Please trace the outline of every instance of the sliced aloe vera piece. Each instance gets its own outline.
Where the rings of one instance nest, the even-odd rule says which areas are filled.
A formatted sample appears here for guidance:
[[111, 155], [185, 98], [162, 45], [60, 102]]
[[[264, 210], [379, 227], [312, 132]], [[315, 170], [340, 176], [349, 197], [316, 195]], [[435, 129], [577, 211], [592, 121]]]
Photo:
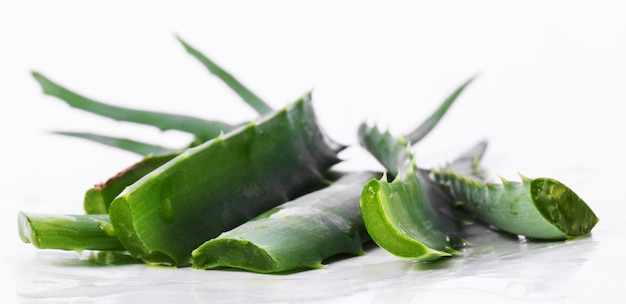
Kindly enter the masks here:
[[126, 250], [115, 236], [108, 215], [57, 215], [19, 212], [18, 217], [20, 239], [26, 243], [32, 243], [35, 247], [43, 249], [78, 250]]
[[231, 229], [316, 185], [320, 186], [325, 183], [323, 172], [338, 162], [337, 153], [345, 147], [333, 142], [321, 132], [317, 124], [310, 97], [307, 93], [305, 97], [267, 117], [188, 150], [142, 178], [127, 188], [114, 200], [109, 209], [109, 214], [117, 236], [125, 247], [135, 256], [149, 263], [167, 264], [181, 266], [190, 264], [192, 251], [204, 242], [217, 236], [222, 232]]
[[87, 214], [107, 214], [111, 202], [128, 186], [137, 181], [145, 175], [151, 172], [180, 154], [180, 152], [177, 152], [168, 154], [155, 156], [150, 155], [145, 157], [140, 161], [107, 180], [106, 182], [98, 184], [86, 191], [84, 198], [84, 209]]
[[370, 172], [347, 173], [326, 188], [304, 195], [270, 210], [235, 228], [221, 234], [216, 238], [208, 241], [193, 251], [193, 264], [195, 268], [205, 269], [217, 267], [231, 267], [264, 273], [273, 273], [307, 269], [320, 268], [324, 259], [343, 253], [348, 254], [362, 254], [362, 244], [370, 239], [364, 226], [360, 211], [359, 202], [362, 187], [368, 180], [381, 175]]
[[[443, 195], [441, 189], [429, 179], [425, 171], [418, 169], [410, 149], [412, 144], [404, 137], [394, 137], [388, 131], [382, 132], [376, 127], [369, 127], [365, 124], [359, 129], [360, 142], [385, 168], [394, 180], [389, 183], [387, 175], [379, 180], [374, 179], [367, 183], [363, 189], [360, 204], [365, 225], [372, 239], [380, 246], [396, 256], [409, 259], [428, 261], [458, 253], [455, 248], [463, 244], [458, 223], [454, 218], [449, 196]], [[468, 85], [468, 81], [447, 98], [434, 114], [408, 136], [418, 141], [432, 129], [445, 113], [452, 103]], [[467, 166], [466, 152], [458, 163]], [[474, 165], [472, 161], [469, 171], [475, 171]], [[479, 148], [474, 152], [480, 152]]]
[[188, 44], [181, 37], [176, 37], [183, 46], [187, 52], [200, 61], [210, 72], [216, 76], [232, 89], [237, 94], [249, 105], [261, 115], [270, 113], [274, 110], [265, 102], [243, 85], [229, 73], [216, 64], [206, 56], [199, 51]]
[[206, 120], [189, 116], [164, 113], [159, 112], [138, 110], [111, 105], [86, 98], [67, 89], [50, 80], [38, 72], [33, 72], [32, 75], [39, 83], [43, 89], [44, 93], [58, 98], [64, 101], [72, 107], [116, 120], [136, 123], [154, 126], [162, 130], [178, 130], [192, 134], [201, 139], [206, 140], [214, 138], [224, 132], [228, 132], [236, 127], [222, 122]]
[[443, 184], [453, 198], [462, 202], [461, 206], [481, 221], [506, 232], [527, 237], [533, 239], [560, 240], [588, 235], [599, 220], [588, 205], [571, 189], [557, 180], [549, 178], [528, 178], [521, 175], [521, 182], [509, 181], [503, 179], [501, 184], [480, 181], [470, 176], [462, 175], [448, 168], [435, 171], [435, 178]]

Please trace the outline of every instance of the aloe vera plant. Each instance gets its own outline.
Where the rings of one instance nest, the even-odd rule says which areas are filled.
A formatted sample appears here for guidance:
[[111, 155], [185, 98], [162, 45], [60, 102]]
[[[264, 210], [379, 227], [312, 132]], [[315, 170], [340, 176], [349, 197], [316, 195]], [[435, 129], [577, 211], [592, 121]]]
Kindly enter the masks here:
[[425, 122], [405, 137], [394, 137], [387, 131], [383, 133], [376, 127], [369, 127], [363, 123], [359, 131], [359, 138], [362, 145], [376, 157], [394, 179], [391, 183], [385, 175], [381, 180], [373, 179], [364, 186], [360, 202], [364, 222], [371, 237], [380, 246], [389, 252], [399, 257], [427, 261], [458, 253], [455, 248], [464, 243], [459, 228], [454, 219], [448, 196], [442, 194], [438, 187], [433, 187], [426, 174], [418, 168], [414, 157], [410, 149], [411, 145], [407, 137], [419, 139], [424, 131], [434, 127], [434, 122], [439, 121], [445, 112], [470, 82], [470, 80], [455, 90]]
[[597, 217], [588, 205], [571, 189], [557, 180], [550, 178], [528, 178], [521, 175], [521, 182], [509, 181], [501, 178], [501, 184], [492, 183], [479, 180], [471, 176], [462, 175], [449, 167], [434, 171], [434, 176], [446, 188], [453, 198], [461, 202], [463, 207], [472, 215], [482, 221], [501, 230], [533, 239], [556, 240], [579, 237], [589, 234], [598, 221]]
[[[352, 172], [342, 177], [327, 188], [313, 192], [281, 205], [240, 226], [221, 234], [216, 238], [208, 241], [193, 251], [193, 267], [204, 269], [225, 266], [267, 273], [281, 272], [322, 267], [323, 260], [339, 253], [358, 254], [362, 251], [362, 243], [371, 239], [364, 224], [359, 203], [364, 184], [380, 175], [369, 172]], [[366, 131], [361, 127], [361, 139], [369, 144], [380, 148], [378, 156], [384, 155], [386, 160], [402, 163], [401, 156], [397, 151], [389, 151], [390, 145], [385, 143], [393, 139], [388, 135], [383, 135], [374, 130]], [[444, 102], [431, 116], [409, 135], [415, 145], [431, 131], [444, 115], [460, 91]], [[473, 160], [469, 163], [466, 158], [462, 158], [454, 164], [461, 170], [471, 171], [475, 168]], [[430, 196], [442, 195], [441, 191], [429, 191]], [[435, 190], [440, 190], [439, 184], [431, 184]], [[421, 169], [419, 174], [428, 174], [428, 170]], [[479, 147], [484, 151], [484, 143]]]
[[134, 255], [149, 263], [185, 265], [191, 262], [191, 252], [202, 243], [293, 197], [308, 188], [322, 185], [325, 181], [323, 172], [339, 161], [336, 154], [344, 147], [333, 142], [323, 134], [317, 125], [309, 93], [296, 102], [274, 114], [186, 151], [125, 189], [110, 205], [109, 214], [117, 236], [125, 247]]
[[117, 120], [151, 125], [163, 130], [180, 130], [194, 135], [195, 139], [186, 147], [175, 149], [133, 140], [83, 132], [55, 132], [62, 135], [86, 139], [139, 154], [143, 159], [115, 176], [87, 191], [84, 204], [86, 215], [55, 215], [20, 212], [18, 216], [20, 239], [41, 249], [96, 250], [106, 253], [122, 251], [149, 263], [201, 268], [232, 267], [265, 273], [287, 272], [321, 267], [324, 260], [339, 253], [362, 254], [362, 244], [371, 239], [395, 256], [425, 261], [456, 254], [463, 243], [455, 201], [461, 201], [463, 209], [483, 222], [508, 232], [538, 239], [561, 239], [588, 235], [598, 220], [592, 210], [570, 189], [554, 179], [523, 177], [520, 183], [502, 180], [502, 185], [487, 182], [479, 164], [487, 145], [482, 141], [441, 169], [420, 169], [411, 148], [434, 128], [472, 79], [454, 91], [424, 123], [404, 136], [394, 136], [389, 132], [363, 124], [359, 129], [359, 142], [385, 167], [386, 173], [360, 172], [342, 173], [338, 179], [331, 167], [339, 161], [338, 154], [345, 147], [329, 139], [317, 124], [310, 94], [281, 109], [276, 111], [227, 72], [180, 38], [176, 37], [187, 51], [257, 111], [259, 117], [251, 122], [235, 125], [193, 117], [119, 107], [92, 100], [66, 89], [36, 72], [32, 73], [46, 94], [58, 97], [73, 107]]
[[203, 244], [193, 251], [193, 267], [203, 269], [219, 267], [231, 267], [249, 270], [254, 272], [271, 273], [291, 271], [302, 269], [321, 268], [323, 260], [341, 253], [358, 255], [363, 252], [362, 245], [370, 239], [364, 226], [360, 211], [359, 202], [362, 186], [370, 179], [381, 174], [370, 172], [352, 172], [344, 175], [327, 187], [302, 196], [274, 208], [235, 228], [225, 232]]

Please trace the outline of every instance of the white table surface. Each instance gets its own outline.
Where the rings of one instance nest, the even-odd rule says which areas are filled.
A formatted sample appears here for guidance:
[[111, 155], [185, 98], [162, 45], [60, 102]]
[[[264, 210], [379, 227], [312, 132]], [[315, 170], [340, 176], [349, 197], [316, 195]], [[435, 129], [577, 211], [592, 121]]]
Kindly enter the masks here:
[[[620, 296], [625, 265], [623, 261], [626, 205], [622, 196], [626, 168], [624, 144], [626, 89], [626, 5], [616, 1], [471, 1], [415, 1], [297, 1], [234, 1], [224, 2], [110, 1], [98, 4], [75, 1], [1, 1], [0, 6], [0, 121], [1, 127], [0, 222], [3, 245], [0, 254], [3, 303], [228, 303], [250, 301], [257, 303], [412, 303], [457, 301], [579, 303]], [[323, 269], [281, 276], [229, 271], [204, 271], [139, 265], [101, 266], [89, 261], [89, 253], [38, 250], [20, 241], [17, 231], [17, 212], [81, 213], [83, 191], [140, 158], [136, 155], [80, 140], [49, 134], [55, 130], [99, 132], [181, 147], [189, 138], [182, 134], [112, 121], [70, 108], [53, 97], [44, 96], [29, 72], [36, 70], [71, 89], [98, 100], [131, 107], [174, 112], [236, 122], [253, 119], [255, 113], [182, 49], [173, 35], [178, 34], [228, 70], [277, 109], [311, 89], [320, 124], [333, 139], [352, 146], [343, 153], [342, 169], [380, 168], [356, 143], [356, 130], [361, 121], [375, 122], [397, 134], [408, 131], [433, 111], [441, 100], [468, 77], [479, 75], [450, 110], [439, 126], [415, 148], [421, 167], [440, 165], [480, 139], [490, 142], [483, 164], [492, 176], [518, 180], [517, 172], [529, 177], [553, 177], [573, 188], [601, 218], [589, 238], [555, 243], [521, 242], [487, 230], [473, 230], [475, 246], [465, 249], [464, 255], [434, 263], [416, 263], [397, 259], [376, 246], [367, 247], [366, 255], [333, 262]]]

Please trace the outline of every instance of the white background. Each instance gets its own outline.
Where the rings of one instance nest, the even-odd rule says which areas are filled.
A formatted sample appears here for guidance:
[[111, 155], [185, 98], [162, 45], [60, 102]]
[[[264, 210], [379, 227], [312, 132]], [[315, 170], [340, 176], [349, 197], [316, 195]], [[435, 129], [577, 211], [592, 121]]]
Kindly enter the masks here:
[[[437, 128], [415, 149], [422, 166], [438, 166], [480, 139], [490, 141], [483, 164], [492, 176], [518, 180], [517, 172], [529, 177], [554, 177], [574, 189], [599, 214], [600, 222], [584, 245], [593, 243], [593, 251], [579, 258], [583, 261], [563, 277], [549, 277], [564, 282], [555, 292], [558, 299], [571, 303], [620, 290], [612, 274], [626, 271], [622, 261], [624, 230], [623, 173], [626, 85], [626, 4], [620, 1], [166, 1], [0, 1], [0, 162], [0, 221], [4, 247], [0, 254], [3, 297], [30, 302], [63, 301], [63, 294], [37, 300], [36, 291], [19, 285], [36, 281], [37, 271], [24, 274], [23, 265], [55, 259], [18, 240], [16, 217], [18, 211], [81, 213], [83, 191], [140, 158], [136, 155], [81, 140], [52, 135], [50, 131], [89, 131], [180, 147], [190, 139], [177, 131], [162, 133], [148, 127], [116, 122], [70, 108], [55, 98], [44, 95], [30, 73], [37, 70], [58, 83], [94, 99], [123, 106], [192, 115], [236, 123], [254, 119], [255, 113], [179, 45], [173, 35], [179, 35], [227, 70], [277, 109], [311, 90], [320, 124], [333, 139], [352, 146], [342, 154], [345, 169], [378, 168], [376, 163], [356, 145], [356, 130], [362, 121], [380, 124], [396, 134], [407, 132], [428, 116], [449, 93], [470, 77], [478, 75]], [[473, 265], [476, 275], [446, 284], [439, 281], [430, 285], [432, 298], [481, 284], [480, 264]], [[458, 295], [504, 300], [544, 299], [546, 292], [506, 294], [511, 290], [496, 287]], [[377, 300], [375, 288], [348, 295], [367, 303]], [[101, 296], [75, 298], [77, 302], [114, 302], [125, 298], [111, 299]], [[420, 302], [419, 290], [410, 289], [399, 302]], [[495, 268], [495, 277], [511, 281], [506, 268]], [[548, 279], [531, 276], [527, 279], [540, 284]], [[556, 253], [567, 257], [572, 251], [562, 250]], [[520, 268], [533, 266], [518, 260]]]

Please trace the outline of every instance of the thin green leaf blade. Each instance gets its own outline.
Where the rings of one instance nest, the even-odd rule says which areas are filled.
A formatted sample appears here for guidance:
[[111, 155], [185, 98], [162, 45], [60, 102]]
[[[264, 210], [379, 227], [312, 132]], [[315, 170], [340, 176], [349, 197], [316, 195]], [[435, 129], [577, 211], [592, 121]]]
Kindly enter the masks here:
[[274, 110], [269, 105], [248, 89], [229, 73], [216, 64], [201, 52], [191, 46], [180, 37], [176, 36], [177, 40], [181, 43], [187, 52], [197, 59], [213, 74], [223, 81], [227, 85], [249, 105], [261, 115], [270, 113]]
[[55, 131], [54, 134], [55, 134], [84, 139], [102, 144], [108, 146], [113, 147], [127, 151], [144, 156], [151, 155], [161, 155], [174, 153], [177, 150], [157, 145], [146, 143], [124, 138], [114, 137], [96, 134], [95, 133], [83, 132]]
[[447, 112], [454, 102], [458, 97], [473, 80], [475, 78], [470, 78], [458, 88], [447, 98], [443, 102], [436, 110], [436, 111], [429, 116], [424, 122], [415, 129], [409, 133], [404, 136], [406, 140], [414, 144], [418, 142], [424, 138], [439, 122]]
[[111, 105], [90, 99], [73, 92], [54, 82], [37, 72], [32, 72], [33, 76], [42, 87], [45, 94], [54, 96], [64, 101], [72, 107], [116, 120], [136, 123], [154, 126], [162, 130], [177, 130], [189, 133], [204, 140], [215, 138], [220, 134], [235, 129], [232, 125], [217, 121], [211, 121], [189, 116], [150, 111], [146, 111], [133, 109]]

